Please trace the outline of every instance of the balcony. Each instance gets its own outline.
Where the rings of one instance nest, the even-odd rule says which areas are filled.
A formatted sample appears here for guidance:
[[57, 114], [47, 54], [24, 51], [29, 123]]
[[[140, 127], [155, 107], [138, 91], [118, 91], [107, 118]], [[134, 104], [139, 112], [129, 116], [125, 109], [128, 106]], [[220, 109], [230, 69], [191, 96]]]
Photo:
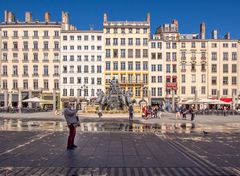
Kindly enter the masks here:
[[12, 77], [18, 77], [18, 74], [12, 74]]
[[9, 75], [5, 73], [0, 75], [3, 77], [7, 77]]
[[181, 69], [181, 72], [186, 72], [186, 69]]
[[166, 88], [169, 89], [177, 89], [177, 83], [175, 82], [173, 83], [166, 83]]
[[181, 57], [181, 60], [184, 61], [186, 60], [186, 57]]
[[23, 76], [21, 77], [26, 77], [30, 76], [26, 73], [21, 75]]
[[196, 69], [191, 69], [191, 72], [196, 72]]
[[202, 60], [206, 60], [206, 56], [202, 56], [201, 59]]
[[38, 77], [40, 75], [37, 73], [32, 74], [33, 77]]
[[202, 72], [206, 72], [206, 69], [201, 69]]
[[191, 60], [196, 60], [196, 57], [191, 57]]
[[59, 73], [54, 73], [53, 76], [59, 76]]
[[33, 59], [32, 62], [39, 62], [39, 60], [37, 59]]

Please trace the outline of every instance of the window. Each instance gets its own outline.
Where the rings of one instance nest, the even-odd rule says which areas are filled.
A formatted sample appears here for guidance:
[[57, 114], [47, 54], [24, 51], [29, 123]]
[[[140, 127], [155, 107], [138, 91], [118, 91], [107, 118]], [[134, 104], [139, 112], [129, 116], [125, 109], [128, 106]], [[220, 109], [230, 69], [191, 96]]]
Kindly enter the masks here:
[[171, 73], [171, 65], [170, 64], [166, 64], [166, 71], [167, 73]]
[[232, 48], [236, 48], [237, 46], [237, 44], [236, 43], [232, 43]]
[[206, 52], [201, 52], [201, 58], [204, 59], [206, 58]]
[[237, 73], [237, 64], [232, 64], [232, 73]]
[[177, 73], [177, 65], [176, 64], [172, 64], [172, 73]]
[[148, 49], [143, 49], [143, 58], [148, 58]]
[[206, 82], [206, 76], [207, 75], [203, 74], [201, 76], [201, 82], [204, 83]]
[[125, 45], [125, 38], [121, 38], [121, 45]]
[[88, 35], [84, 35], [84, 41], [88, 41]]
[[7, 42], [3, 42], [3, 48], [4, 50], [8, 49], [8, 45]]
[[151, 44], [151, 48], [156, 48], [156, 42], [152, 42]]
[[121, 58], [125, 58], [126, 56], [125, 49], [121, 49]]
[[186, 93], [186, 89], [185, 86], [182, 86], [181, 89], [181, 94], [185, 94]]
[[7, 31], [3, 31], [3, 37], [8, 37], [8, 35]]
[[121, 70], [125, 70], [126, 69], [125, 62], [122, 61], [121, 64]]
[[35, 65], [33, 67], [33, 75], [38, 75], [38, 67], [39, 66]]
[[134, 63], [136, 64], [135, 67], [136, 70], [141, 70], [141, 63], [139, 62]]
[[172, 43], [172, 48], [175, 49], [177, 48], [177, 44], [176, 43]]
[[102, 78], [97, 78], [97, 85], [102, 85]]
[[136, 49], [135, 52], [135, 56], [136, 58], [140, 58], [141, 56], [141, 50], [140, 49]]
[[84, 65], [84, 73], [89, 73], [89, 69], [88, 65]]
[[63, 96], [67, 96], [67, 89], [63, 89]]
[[217, 48], [217, 43], [212, 43], [211, 47], [213, 48]]
[[195, 83], [196, 83], [196, 75], [194, 74], [192, 74], [192, 81], [190, 82]]
[[44, 76], [48, 76], [48, 66], [46, 65], [44, 66], [44, 70], [43, 74]]
[[225, 52], [223, 54], [223, 60], [227, 61], [228, 59], [228, 54], [229, 53]]
[[118, 45], [118, 38], [113, 38], [113, 45]]
[[191, 71], [196, 71], [196, 65], [197, 64], [193, 63], [191, 65]]
[[140, 45], [140, 38], [136, 38], [136, 45]]
[[143, 45], [146, 46], [148, 45], [148, 39], [147, 38], [143, 38]]
[[8, 85], [7, 80], [3, 80], [2, 83], [2, 88], [4, 89], [8, 89]]
[[13, 49], [17, 50], [18, 48], [18, 42], [13, 42]]
[[118, 70], [118, 62], [113, 62], [113, 70]]
[[93, 34], [91, 37], [92, 42], [93, 41], [95, 40], [95, 36]]
[[223, 73], [228, 73], [228, 64], [223, 64]]
[[28, 43], [29, 42], [25, 41], [23, 43], [23, 49], [27, 50], [28, 48]]
[[212, 64], [211, 67], [212, 73], [216, 73], [217, 71], [217, 64]]
[[2, 74], [3, 76], [7, 76], [8, 72], [8, 70], [7, 65], [3, 65], [2, 68]]
[[58, 65], [54, 65], [54, 75], [59, 75], [59, 66]]
[[13, 31], [13, 37], [18, 37], [18, 31]]
[[158, 61], [160, 59], [162, 59], [162, 53], [157, 53], [157, 57]]
[[82, 36], [77, 36], [77, 38], [79, 41], [82, 40]]
[[144, 34], [148, 33], [147, 32], [147, 28], [144, 28], [143, 31]]
[[18, 66], [17, 65], [13, 65], [13, 76], [18, 76]]
[[196, 43], [195, 42], [191, 42], [191, 47], [194, 48], [196, 47]]
[[48, 37], [48, 31], [44, 31], [44, 37]]
[[232, 60], [237, 60], [237, 52], [232, 52]]
[[217, 83], [217, 77], [213, 76], [212, 79], [212, 85], [216, 85]]
[[154, 64], [151, 65], [151, 70], [152, 72], [156, 71], [156, 65]]
[[177, 56], [176, 52], [173, 52], [172, 55], [172, 61], [177, 61], [177, 57], [176, 54]]
[[110, 45], [110, 38], [106, 38], [106, 45]]
[[24, 90], [28, 89], [28, 80], [23, 80], [23, 89], [26, 89]]
[[196, 90], [196, 87], [195, 86], [191, 86], [191, 94], [195, 94]]
[[140, 32], [140, 28], [136, 28], [136, 33], [139, 34]]
[[162, 64], [158, 64], [157, 67], [157, 71], [162, 71]]
[[91, 73], [95, 73], [95, 66], [93, 64], [91, 67]]
[[80, 84], [81, 84], [81, 77], [77, 77], [77, 83]]
[[111, 56], [111, 50], [110, 49], [106, 49], [106, 58], [110, 58]]
[[223, 48], [228, 48], [228, 43], [223, 43]]
[[143, 63], [143, 70], [148, 70], [148, 63], [149, 62], [145, 61]]
[[186, 57], [186, 52], [181, 52], [181, 59], [185, 59]]
[[133, 58], [133, 49], [128, 49], [128, 58]]
[[181, 48], [186, 48], [186, 43], [181, 42], [183, 43], [181, 43]]
[[169, 49], [171, 48], [171, 45], [168, 41], [166, 44], [166, 48]]
[[48, 42], [45, 41], [44, 44], [44, 49], [47, 50], [48, 50]]
[[156, 96], [156, 88], [151, 88], [151, 90], [152, 96]]
[[206, 45], [203, 41], [201, 44], [201, 48], [205, 48], [206, 46]]
[[54, 80], [54, 89], [59, 90], [59, 80]]
[[38, 49], [38, 43], [39, 42], [35, 41], [33, 43], [33, 49]]
[[201, 71], [206, 71], [206, 65], [207, 64], [203, 63], [201, 65]]
[[13, 89], [18, 89], [18, 81], [17, 80], [13, 80]]
[[116, 58], [118, 57], [118, 49], [113, 49], [113, 57]]
[[28, 67], [29, 66], [25, 65], [23, 67], [23, 75], [27, 76], [28, 74]]
[[133, 62], [128, 62], [128, 70], [133, 70]]
[[201, 94], [206, 94], [206, 88], [207, 87], [203, 86], [201, 88]]
[[63, 77], [63, 84], [67, 84], [67, 77]]
[[34, 80], [33, 83], [33, 88], [34, 90], [38, 90], [38, 80]]
[[74, 89], [70, 89], [70, 96], [74, 96]]
[[100, 41], [102, 40], [102, 36], [97, 36], [97, 40]]
[[111, 63], [110, 62], [106, 62], [106, 70], [110, 70], [111, 68]]
[[172, 53], [168, 52], [166, 54], [166, 61], [171, 61], [171, 54]]
[[48, 53], [44, 53], [43, 56], [44, 54], [43, 59], [44, 61], [48, 61]]
[[212, 60], [217, 60], [217, 53], [216, 52], [212, 52]]
[[184, 75], [182, 75], [181, 78], [182, 83], [185, 83], [186, 81], [186, 76]]
[[118, 29], [116, 28], [114, 28], [114, 33], [117, 33], [118, 31]]
[[228, 77], [223, 77], [223, 85], [228, 85]]
[[128, 41], [128, 45], [133, 45], [133, 38], [129, 38]]
[[50, 89], [49, 88], [48, 80], [44, 80], [44, 89], [46, 90]]
[[151, 57], [154, 61], [156, 58], [156, 53], [151, 53]]
[[38, 61], [38, 53], [33, 53], [33, 59], [34, 61]]
[[157, 79], [158, 83], [162, 83], [162, 76], [157, 76]]
[[217, 90], [216, 89], [212, 89], [212, 95], [217, 95]]
[[228, 89], [223, 89], [223, 95], [228, 95]]
[[59, 31], [54, 31], [54, 35], [55, 37], [59, 37]]
[[57, 50], [59, 49], [59, 42], [54, 42], [54, 49]]
[[232, 78], [232, 85], [237, 85], [237, 78], [238, 77], [234, 76]]

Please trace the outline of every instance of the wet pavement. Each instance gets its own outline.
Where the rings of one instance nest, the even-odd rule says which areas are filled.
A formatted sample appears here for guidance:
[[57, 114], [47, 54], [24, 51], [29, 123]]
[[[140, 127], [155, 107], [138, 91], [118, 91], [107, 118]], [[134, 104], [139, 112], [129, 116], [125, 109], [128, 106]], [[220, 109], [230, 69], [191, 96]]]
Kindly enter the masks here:
[[[71, 176], [76, 175], [130, 175], [143, 176], [147, 175], [182, 176], [210, 176], [240, 175], [240, 127], [238, 119], [234, 118], [231, 120], [221, 119], [219, 123], [213, 124], [213, 120], [208, 118], [204, 121], [197, 120], [192, 122], [188, 120], [182, 121], [174, 119], [167, 120], [160, 123], [153, 123], [155, 119], [151, 120], [150, 123], [139, 120], [135, 120], [129, 124], [128, 119], [84, 119], [78, 129], [75, 143], [79, 146], [75, 150], [71, 151], [66, 151], [66, 142], [68, 134], [66, 123], [62, 120], [30, 118], [21, 119], [19, 118], [0, 118], [0, 176], [5, 175], [54, 175], [63, 176], [67, 175]], [[203, 135], [203, 131], [208, 132]]]
[[209, 133], [206, 137], [198, 133], [187, 134], [185, 133], [181, 134], [175, 133], [169, 134], [155, 133], [111, 132], [99, 132], [95, 133], [89, 132], [78, 132], [75, 142], [78, 146], [74, 151], [66, 151], [66, 147], [67, 131], [60, 132], [40, 131], [34, 132], [24, 131], [20, 132], [8, 131], [0, 131], [1, 138], [0, 157], [0, 175], [8, 174], [9, 175], [128, 175], [167, 175], [165, 176], [182, 175], [190, 176], [199, 175], [236, 175], [240, 174], [239, 156], [240, 150], [239, 146], [240, 140], [239, 133]]

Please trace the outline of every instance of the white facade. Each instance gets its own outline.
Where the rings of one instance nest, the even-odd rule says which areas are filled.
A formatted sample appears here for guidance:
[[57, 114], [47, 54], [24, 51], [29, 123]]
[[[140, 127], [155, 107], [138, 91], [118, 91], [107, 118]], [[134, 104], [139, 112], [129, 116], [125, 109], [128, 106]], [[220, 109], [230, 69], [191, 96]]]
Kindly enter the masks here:
[[104, 45], [103, 32], [90, 30], [88, 31], [71, 30], [67, 31], [62, 31], [61, 36], [61, 67], [60, 86], [61, 98], [62, 102], [66, 101], [75, 102], [79, 102], [85, 99], [90, 100], [97, 97], [96, 93], [101, 90], [105, 91], [104, 90], [104, 64]]

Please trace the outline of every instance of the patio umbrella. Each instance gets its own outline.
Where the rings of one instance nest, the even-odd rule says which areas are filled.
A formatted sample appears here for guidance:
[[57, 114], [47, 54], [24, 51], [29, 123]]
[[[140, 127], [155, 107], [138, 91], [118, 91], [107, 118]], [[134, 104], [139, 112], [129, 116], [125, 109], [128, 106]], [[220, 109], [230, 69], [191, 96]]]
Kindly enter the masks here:
[[209, 104], [213, 104], [222, 105], [228, 105], [232, 103], [230, 102], [226, 102], [219, 100], [213, 100], [215, 101]]
[[218, 101], [211, 99], [204, 98], [202, 99], [198, 99], [197, 102], [199, 104], [209, 104], [214, 103], [219, 101], [217, 100]]
[[52, 103], [52, 102], [48, 100], [44, 100], [37, 97], [33, 97], [35, 98], [32, 98], [28, 99], [22, 101], [24, 102], [37, 103]]

